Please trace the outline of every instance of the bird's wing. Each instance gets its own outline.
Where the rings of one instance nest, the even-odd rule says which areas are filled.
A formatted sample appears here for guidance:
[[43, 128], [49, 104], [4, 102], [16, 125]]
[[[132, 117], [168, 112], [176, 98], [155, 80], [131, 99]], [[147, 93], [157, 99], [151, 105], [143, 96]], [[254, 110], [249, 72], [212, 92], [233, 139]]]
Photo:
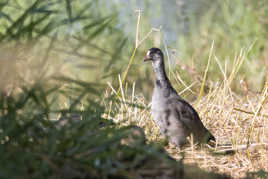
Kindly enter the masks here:
[[184, 124], [187, 129], [192, 133], [197, 140], [203, 140], [203, 138], [207, 135], [211, 135], [207, 129], [205, 127], [200, 119], [198, 114], [192, 106], [188, 103], [182, 99], [172, 99], [171, 102], [173, 104], [175, 115], [177, 115], [177, 119], [181, 121], [180, 122]]

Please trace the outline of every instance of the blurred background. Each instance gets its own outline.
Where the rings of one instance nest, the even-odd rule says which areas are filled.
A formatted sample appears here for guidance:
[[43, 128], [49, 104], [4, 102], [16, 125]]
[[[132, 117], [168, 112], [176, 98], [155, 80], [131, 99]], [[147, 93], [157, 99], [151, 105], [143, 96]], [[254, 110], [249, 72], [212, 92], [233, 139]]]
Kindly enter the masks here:
[[[153, 27], [162, 30], [151, 34], [140, 44], [126, 79], [131, 83], [136, 82], [136, 88], [148, 98], [153, 86], [153, 74], [149, 64], [143, 64], [142, 59], [149, 47], [156, 46], [162, 48], [170, 58], [166, 66], [176, 74], [169, 78], [173, 78], [179, 74], [187, 86], [193, 84], [192, 89], [194, 91], [199, 89], [208, 59], [210, 50], [214, 41], [214, 46], [212, 50], [213, 56], [217, 57], [221, 65], [230, 73], [236, 56], [243, 50], [251, 48], [247, 53], [247, 58], [238, 74], [237, 83], [233, 83], [233, 88], [239, 92], [240, 85], [239, 80], [244, 80], [253, 91], [259, 92], [263, 88], [267, 71], [267, 6], [265, 0], [252, 1], [248, 0], [244, 1], [239, 0], [229, 1], [193, 0], [189, 1], [177, 0], [165, 2], [159, 0], [155, 1], [147, 0], [143, 1], [121, 0], [107, 1], [109, 0], [91, 1], [34, 1], [30, 0], [16, 1], [1, 1], [0, 31], [1, 35], [1, 63], [5, 63], [10, 54], [14, 55], [25, 56], [26, 51], [33, 47], [37, 48], [34, 53], [30, 52], [32, 56], [46, 55], [46, 72], [55, 68], [58, 73], [68, 74], [87, 81], [105, 83], [109, 81], [117, 85], [118, 81], [118, 75], [124, 73], [134, 49], [136, 37], [137, 14], [136, 10], [141, 9], [142, 14], [139, 26], [139, 40], [143, 39]], [[208, 82], [222, 80], [222, 74], [214, 59], [210, 65], [208, 76]], [[174, 82], [177, 89], [181, 90], [185, 87], [180, 83]], [[9, 61], [18, 61], [14, 58], [8, 58]], [[36, 63], [41, 60], [32, 57]], [[21, 63], [26, 63], [27, 60], [20, 60]], [[185, 96], [192, 95], [186, 91]], [[163, 48], [166, 44], [168, 52]], [[36, 75], [29, 75], [35, 78]], [[7, 75], [10, 79], [12, 75]]]
[[[16, 178], [20, 176], [37, 178], [50, 176], [57, 178], [58, 174], [69, 169], [80, 171], [88, 170], [101, 174], [103, 170], [112, 173], [123, 165], [116, 165], [112, 161], [118, 161], [116, 153], [119, 149], [118, 144], [111, 145], [126, 135], [110, 124], [106, 124], [110, 127], [103, 130], [105, 115], [116, 115], [117, 109], [113, 110], [110, 104], [119, 98], [107, 98], [112, 90], [107, 84], [108, 83], [117, 91], [121, 87], [125, 89], [126, 94], [132, 94], [133, 88], [127, 88], [135, 83], [135, 99], [145, 99], [144, 106], [139, 106], [138, 109], [145, 109], [150, 100], [153, 87], [154, 75], [150, 64], [143, 62], [143, 58], [149, 48], [154, 46], [161, 48], [165, 52], [167, 72], [174, 86], [181, 94], [185, 98], [191, 101], [196, 99], [203, 85], [205, 94], [216, 85], [224, 81], [225, 76], [232, 76], [232, 83], [228, 84], [236, 94], [242, 96], [250, 92], [254, 94], [262, 91], [268, 79], [268, 4], [266, 0], [172, 0], [166, 1], [154, 0], [0, 0], [0, 137], [1, 169], [0, 178]], [[90, 120], [67, 120], [70, 116], [74, 116]], [[210, 57], [211, 59], [205, 81], [204, 74]], [[89, 149], [95, 151], [94, 155], [86, 155]], [[139, 21], [137, 10], [141, 10]], [[144, 147], [143, 152], [150, 151]], [[80, 163], [72, 166], [73, 162]], [[140, 44], [136, 46], [137, 39]], [[240, 64], [242, 58], [244, 62]]]

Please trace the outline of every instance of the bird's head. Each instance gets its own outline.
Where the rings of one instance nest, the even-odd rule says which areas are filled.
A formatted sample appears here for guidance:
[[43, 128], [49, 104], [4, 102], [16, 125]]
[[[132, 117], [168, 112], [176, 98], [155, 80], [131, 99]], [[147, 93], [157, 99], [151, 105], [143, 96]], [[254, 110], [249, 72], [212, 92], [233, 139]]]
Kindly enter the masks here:
[[145, 56], [144, 61], [152, 61], [153, 63], [157, 62], [155, 63], [163, 62], [163, 55], [162, 51], [158, 48], [153, 48], [149, 49]]

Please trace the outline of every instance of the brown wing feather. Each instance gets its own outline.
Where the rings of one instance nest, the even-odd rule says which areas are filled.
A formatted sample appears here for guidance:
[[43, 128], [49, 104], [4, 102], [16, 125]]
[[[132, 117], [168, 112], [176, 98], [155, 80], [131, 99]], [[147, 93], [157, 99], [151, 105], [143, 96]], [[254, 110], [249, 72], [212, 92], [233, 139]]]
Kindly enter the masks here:
[[185, 126], [193, 135], [195, 140], [202, 143], [207, 142], [210, 140], [215, 140], [214, 136], [207, 130], [200, 119], [198, 114], [194, 108], [188, 103], [182, 99], [171, 99], [171, 103], [173, 103], [175, 108], [176, 113], [178, 117], [177, 117]]

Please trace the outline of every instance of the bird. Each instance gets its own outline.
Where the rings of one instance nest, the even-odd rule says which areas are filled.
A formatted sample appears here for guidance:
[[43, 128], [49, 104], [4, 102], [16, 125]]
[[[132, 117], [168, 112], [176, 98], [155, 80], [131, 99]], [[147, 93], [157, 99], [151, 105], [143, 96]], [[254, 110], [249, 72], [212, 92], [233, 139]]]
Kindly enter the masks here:
[[180, 148], [186, 144], [188, 136], [193, 136], [194, 143], [208, 143], [211, 141], [217, 142], [215, 138], [210, 132], [203, 124], [196, 110], [176, 92], [166, 74], [164, 60], [164, 56], [162, 51], [158, 48], [153, 47], [149, 49], [144, 58], [144, 62], [151, 61], [155, 75], [155, 79], [154, 88], [152, 96], [151, 110], [153, 119], [158, 127], [160, 128], [160, 133], [166, 137], [169, 142]]

